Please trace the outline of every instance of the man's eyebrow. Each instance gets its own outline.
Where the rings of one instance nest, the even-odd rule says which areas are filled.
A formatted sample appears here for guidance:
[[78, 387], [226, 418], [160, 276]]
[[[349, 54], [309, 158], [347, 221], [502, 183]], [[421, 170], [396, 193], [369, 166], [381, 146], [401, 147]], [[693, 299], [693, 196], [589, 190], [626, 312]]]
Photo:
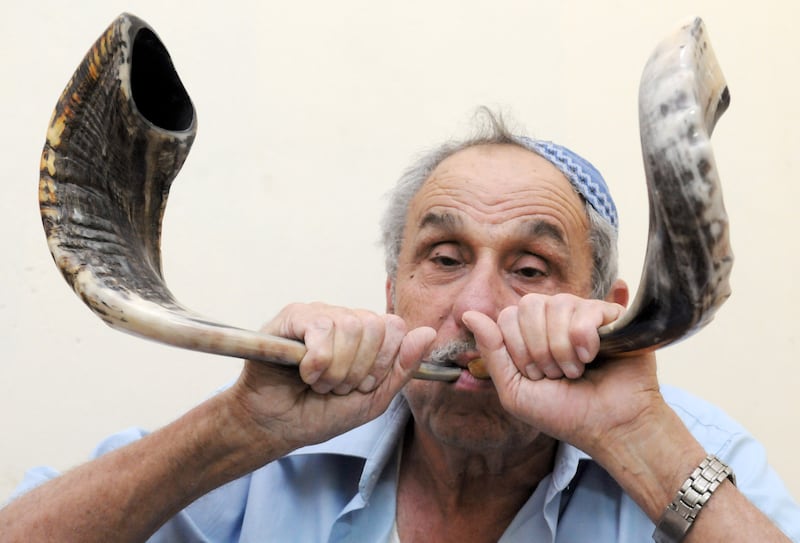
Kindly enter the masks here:
[[[522, 237], [528, 239], [549, 239], [559, 246], [566, 248], [568, 244], [566, 240], [567, 238], [564, 232], [557, 224], [539, 219], [532, 219], [527, 221], [519, 226], [518, 234]], [[418, 227], [420, 231], [428, 229], [440, 230], [444, 232], [457, 232], [463, 225], [463, 219], [459, 216], [445, 212], [439, 213], [431, 211], [425, 214], [420, 221]]]
[[447, 213], [427, 212], [422, 218], [419, 223], [418, 228], [421, 230], [431, 227], [437, 228], [448, 231], [455, 231], [462, 225], [463, 221], [460, 217]]
[[536, 238], [546, 237], [563, 245], [566, 245], [566, 237], [562, 229], [553, 223], [541, 220], [531, 220], [522, 226], [523, 232], [526, 236]]

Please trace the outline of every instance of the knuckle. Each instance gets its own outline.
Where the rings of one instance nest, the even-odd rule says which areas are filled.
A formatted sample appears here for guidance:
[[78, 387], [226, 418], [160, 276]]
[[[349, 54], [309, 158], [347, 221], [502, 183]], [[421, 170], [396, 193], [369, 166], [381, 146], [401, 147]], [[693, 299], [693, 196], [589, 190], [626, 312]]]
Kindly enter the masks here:
[[551, 298], [554, 303], [561, 304], [574, 304], [581, 299], [571, 293], [561, 292], [553, 295]]
[[545, 295], [538, 293], [527, 293], [519, 300], [518, 305], [521, 307], [533, 308], [534, 307], [540, 306], [544, 303]]
[[333, 351], [327, 346], [316, 346], [309, 349], [301, 362], [301, 364], [307, 367], [310, 372], [329, 371], [333, 361]]
[[298, 312], [302, 304], [296, 303], [290, 303], [281, 309], [278, 314], [279, 317], [285, 317], [293, 314]]
[[592, 321], [585, 320], [574, 322], [569, 331], [569, 336], [570, 340], [573, 344], [582, 343], [593, 338], [593, 337], [598, 335], [597, 328]]
[[337, 326], [345, 333], [349, 335], [359, 335], [363, 330], [363, 324], [362, 320], [352, 313], [346, 313], [337, 318]]
[[371, 336], [380, 339], [384, 336], [386, 327], [384, 320], [377, 314], [370, 312], [365, 312], [362, 316], [362, 326], [364, 331]]
[[403, 333], [403, 335], [406, 331], [406, 324], [404, 320], [397, 315], [392, 314], [382, 315], [381, 321], [382, 320], [387, 331], [388, 330]]
[[515, 325], [518, 321], [519, 315], [519, 310], [517, 306], [509, 306], [500, 311], [498, 315], [497, 321], [498, 325], [502, 328]]
[[311, 329], [323, 332], [326, 332], [332, 329], [334, 325], [330, 317], [323, 315], [313, 317], [308, 324], [308, 328]]
[[568, 314], [580, 310], [581, 306], [581, 299], [578, 298], [571, 294], [565, 293], [558, 293], [550, 298], [548, 306], [548, 312]]

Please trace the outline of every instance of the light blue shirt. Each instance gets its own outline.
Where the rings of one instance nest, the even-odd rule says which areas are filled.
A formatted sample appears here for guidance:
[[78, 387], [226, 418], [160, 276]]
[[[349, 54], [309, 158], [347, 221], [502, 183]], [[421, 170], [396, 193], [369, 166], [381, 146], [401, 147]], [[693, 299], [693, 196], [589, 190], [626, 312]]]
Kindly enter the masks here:
[[[369, 423], [322, 444], [303, 448], [204, 496], [169, 521], [149, 541], [160, 543], [193, 542], [387, 542], [394, 523], [400, 443], [410, 415], [405, 401], [398, 396], [383, 415]], [[605, 471], [580, 450], [562, 443], [557, 452], [553, 472], [544, 478], [505, 531], [499, 543], [534, 542], [574, 543], [582, 541], [624, 543], [652, 541], [653, 523]], [[663, 396], [709, 453], [713, 453], [733, 467], [740, 490], [794, 541], [800, 542], [800, 510], [774, 471], [768, 465], [763, 447], [746, 431], [717, 408], [676, 388], [662, 387]], [[145, 435], [141, 430], [129, 430], [106, 439], [95, 452], [97, 456]], [[49, 468], [37, 468], [27, 473], [17, 495], [58, 474]]]

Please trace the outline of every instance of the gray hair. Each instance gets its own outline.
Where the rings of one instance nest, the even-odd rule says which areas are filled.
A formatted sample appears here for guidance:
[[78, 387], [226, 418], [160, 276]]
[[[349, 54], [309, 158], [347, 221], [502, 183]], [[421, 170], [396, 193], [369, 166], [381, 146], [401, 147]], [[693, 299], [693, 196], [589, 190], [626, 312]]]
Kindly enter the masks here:
[[[389, 195], [389, 202], [381, 223], [382, 238], [385, 254], [385, 266], [387, 274], [392, 280], [396, 279], [398, 264], [410, 202], [437, 166], [447, 158], [462, 150], [476, 146], [494, 144], [509, 144], [518, 146], [538, 154], [533, 145], [535, 141], [511, 132], [502, 117], [485, 108], [479, 108], [477, 117], [482, 118], [489, 122], [477, 122], [475, 135], [463, 140], [450, 140], [420, 156], [402, 175]], [[589, 222], [589, 241], [593, 258], [592, 283], [592, 298], [605, 298], [617, 276], [618, 265], [617, 232], [615, 227], [591, 206], [584, 204]], [[585, 199], [580, 195], [585, 204]]]

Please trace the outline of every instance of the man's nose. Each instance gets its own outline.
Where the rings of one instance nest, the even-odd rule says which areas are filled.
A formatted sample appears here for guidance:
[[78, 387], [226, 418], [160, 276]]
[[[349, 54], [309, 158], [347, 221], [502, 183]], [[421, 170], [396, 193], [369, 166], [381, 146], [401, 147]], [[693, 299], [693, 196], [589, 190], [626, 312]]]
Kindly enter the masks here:
[[453, 308], [455, 320], [460, 324], [463, 312], [472, 310], [480, 312], [496, 320], [501, 310], [515, 301], [514, 291], [507, 284], [499, 267], [490, 262], [480, 262], [473, 266], [466, 277], [462, 278], [463, 284], [456, 297]]

